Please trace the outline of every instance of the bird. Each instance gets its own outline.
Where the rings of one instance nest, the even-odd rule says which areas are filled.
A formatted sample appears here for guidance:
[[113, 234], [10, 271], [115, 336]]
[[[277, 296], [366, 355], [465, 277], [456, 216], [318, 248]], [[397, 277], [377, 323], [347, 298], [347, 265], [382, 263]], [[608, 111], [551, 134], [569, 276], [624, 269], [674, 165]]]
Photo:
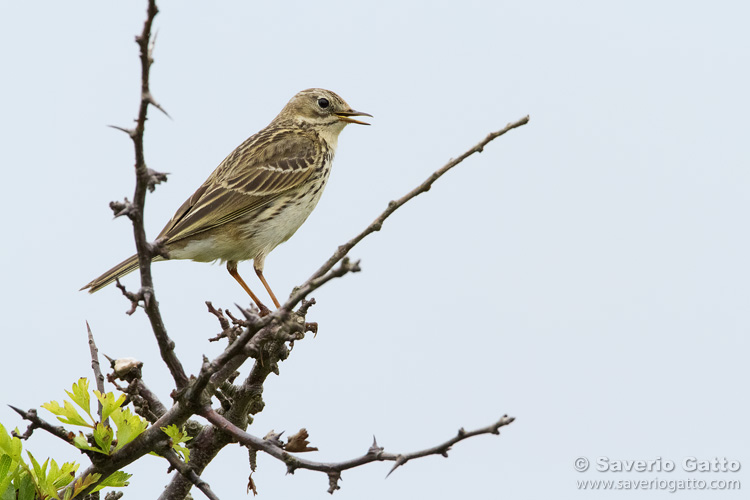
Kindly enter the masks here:
[[[257, 275], [277, 309], [281, 306], [263, 274], [265, 259], [272, 250], [290, 238], [306, 220], [318, 203], [329, 176], [340, 133], [348, 123], [370, 125], [355, 118], [372, 114], [353, 110], [337, 93], [319, 88], [311, 88], [297, 93], [265, 128], [248, 138], [226, 157], [200, 187], [182, 204], [157, 237], [169, 259], [185, 259], [197, 262], [224, 262], [229, 273], [251, 297], [263, 315], [270, 314], [269, 310], [250, 289], [237, 271], [238, 262], [252, 260]], [[81, 288], [93, 293], [138, 268], [138, 255], [133, 255]], [[151, 261], [165, 260], [165, 256], [157, 255]]]

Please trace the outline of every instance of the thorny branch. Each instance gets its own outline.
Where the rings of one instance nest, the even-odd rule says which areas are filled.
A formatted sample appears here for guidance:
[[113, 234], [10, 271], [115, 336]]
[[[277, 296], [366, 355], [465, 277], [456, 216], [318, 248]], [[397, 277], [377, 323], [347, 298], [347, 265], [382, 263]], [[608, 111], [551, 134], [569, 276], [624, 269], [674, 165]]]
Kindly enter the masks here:
[[135, 159], [136, 185], [132, 203], [128, 206], [115, 208], [124, 209], [132, 220], [141, 276], [141, 290], [129, 299], [135, 299], [133, 310], [138, 302], [142, 300], [143, 306], [151, 324], [163, 359], [167, 365], [178, 389], [184, 388], [188, 384], [188, 379], [180, 361], [174, 351], [175, 345], [166, 330], [155, 295], [151, 270], [151, 259], [159, 253], [158, 245], [151, 245], [147, 240], [143, 221], [147, 190], [153, 191], [155, 185], [166, 180], [166, 175], [154, 171], [148, 168], [145, 159], [144, 144], [143, 140], [149, 104], [163, 111], [153, 98], [150, 89], [150, 69], [153, 62], [153, 50], [152, 29], [153, 21], [158, 12], [155, 0], [149, 0], [146, 20], [141, 34], [135, 38], [140, 50], [141, 74], [141, 93], [139, 109], [135, 128], [126, 131], [134, 143]]
[[[152, 244], [147, 241], [143, 223], [146, 194], [167, 179], [165, 174], [154, 171], [146, 166], [143, 141], [149, 104], [166, 113], [150, 93], [149, 80], [153, 49], [152, 24], [158, 11], [155, 0], [148, 0], [148, 10], [142, 33], [135, 38], [140, 50], [141, 72], [141, 94], [138, 115], [134, 129], [117, 128], [126, 132], [133, 141], [135, 153], [136, 186], [133, 201], [113, 202], [112, 207], [116, 216], [125, 215], [132, 219], [141, 275], [141, 287], [136, 294], [120, 288], [135, 308], [142, 305], [151, 323], [162, 357], [174, 380], [173, 407], [167, 408], [141, 380], [140, 366], [123, 379], [129, 382], [126, 391], [138, 410], [152, 425], [134, 440], [106, 457], [100, 457], [78, 477], [99, 472], [102, 480], [151, 451], [160, 451], [179, 472], [161, 494], [160, 500], [183, 499], [194, 484], [211, 500], [217, 497], [199, 476], [222, 448], [232, 442], [239, 442], [251, 449], [251, 456], [259, 449], [284, 462], [291, 473], [300, 468], [323, 472], [329, 477], [329, 493], [337, 490], [342, 471], [375, 461], [394, 461], [392, 471], [411, 460], [430, 455], [445, 455], [455, 443], [479, 434], [499, 434], [499, 428], [512, 423], [514, 418], [505, 416], [489, 426], [469, 432], [461, 430], [453, 438], [426, 450], [400, 454], [388, 453], [375, 442], [364, 455], [347, 461], [332, 463], [316, 462], [291, 455], [278, 440], [259, 438], [244, 431], [254, 415], [263, 409], [263, 384], [270, 373], [278, 373], [278, 363], [287, 358], [294, 342], [317, 326], [305, 321], [306, 313], [315, 300], [304, 300], [308, 295], [331, 280], [360, 270], [359, 263], [347, 259], [348, 252], [368, 235], [379, 230], [390, 215], [416, 196], [427, 191], [439, 178], [471, 155], [481, 152], [488, 143], [511, 130], [529, 122], [528, 116], [490, 134], [474, 146], [433, 173], [421, 184], [400, 198], [389, 203], [387, 208], [365, 229], [338, 249], [311, 277], [295, 290], [283, 306], [273, 313], [262, 318], [252, 310], [239, 308], [244, 318], [238, 318], [207, 303], [210, 312], [219, 320], [223, 332], [216, 338], [227, 338], [228, 344], [224, 352], [212, 360], [205, 359], [198, 375], [189, 379], [174, 351], [174, 343], [166, 331], [155, 295], [150, 265], [154, 255], [167, 256], [158, 241]], [[168, 438], [160, 429], [170, 425], [183, 426], [196, 413], [208, 419], [211, 424], [197, 426], [192, 439], [190, 465], [185, 464], [169, 447]], [[63, 427], [55, 427], [39, 418], [33, 409], [27, 412], [12, 408], [31, 424], [23, 437], [29, 437], [35, 428], [41, 428], [68, 442], [73, 438]], [[244, 382], [234, 386], [237, 369], [252, 357], [255, 362]], [[89, 328], [92, 363], [99, 390], [103, 392], [95, 345]], [[211, 408], [213, 396], [221, 395], [222, 414]]]
[[211, 500], [219, 500], [215, 493], [211, 490], [210, 485], [206, 482], [186, 463], [181, 460], [177, 454], [171, 449], [164, 449], [162, 455], [170, 464], [170, 468], [174, 468], [176, 470], [192, 484], [198, 488], [205, 496]]
[[[396, 462], [388, 474], [389, 475], [397, 468], [405, 464], [410, 460], [431, 455], [439, 455], [447, 457], [448, 452], [453, 445], [470, 437], [483, 434], [499, 434], [499, 428], [508, 425], [514, 421], [514, 417], [504, 416], [494, 423], [488, 426], [468, 432], [461, 428], [455, 437], [433, 447], [415, 452], [394, 454], [388, 453], [373, 440], [373, 444], [364, 455], [347, 461], [326, 463], [309, 460], [292, 455], [271, 441], [259, 438], [243, 431], [227, 420], [210, 407], [205, 407], [200, 414], [215, 426], [228, 433], [240, 443], [251, 448], [263, 451], [286, 464], [288, 473], [294, 473], [296, 469], [308, 469], [327, 473], [331, 478], [334, 474], [338, 482], [342, 471], [376, 461], [391, 461]], [[331, 487], [334, 491], [338, 486], [332, 483]], [[329, 494], [334, 492], [329, 488]]]
[[[92, 362], [91, 366], [94, 373], [95, 382], [100, 393], [105, 394], [104, 383], [104, 377], [101, 371], [100, 366], [97, 347], [90, 327], [88, 321], [86, 323], [87, 328], [88, 340]], [[98, 414], [101, 421], [102, 415], [102, 405], [100, 401], [98, 401]]]
[[72, 443], [74, 435], [61, 426], [54, 426], [48, 422], [39, 417], [36, 410], [32, 409], [25, 411], [11, 405], [8, 406], [25, 420], [31, 422], [26, 431], [22, 436], [15, 436], [24, 439], [28, 439], [32, 434], [34, 429], [39, 428], [44, 430], [56, 437], [70, 444]]

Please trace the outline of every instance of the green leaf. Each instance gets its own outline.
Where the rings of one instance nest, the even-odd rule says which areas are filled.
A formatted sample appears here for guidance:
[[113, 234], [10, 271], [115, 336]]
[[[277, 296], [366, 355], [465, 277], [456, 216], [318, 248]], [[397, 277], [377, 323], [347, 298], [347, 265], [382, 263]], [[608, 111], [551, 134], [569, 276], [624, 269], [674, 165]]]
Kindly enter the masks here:
[[93, 428], [94, 426], [86, 421], [69, 401], [64, 401], [64, 407], [62, 407], [55, 401], [51, 401], [51, 402], [40, 405], [58, 417], [57, 418], [63, 423]]
[[13, 461], [10, 455], [3, 453], [0, 457], [0, 482], [6, 479], [5, 478], [9, 476], [9, 472], [11, 465]]
[[38, 462], [31, 453], [27, 450], [27, 454], [32, 464], [34, 477], [38, 478], [46, 475], [46, 470], [48, 459], [44, 464], [44, 469], [40, 466]]
[[0, 452], [9, 455], [14, 462], [21, 462], [21, 453], [22, 447], [21, 440], [16, 437], [12, 437], [0, 423]]
[[183, 446], [179, 445], [173, 445], [173, 449], [182, 456], [185, 463], [188, 463], [190, 458], [190, 450], [187, 448]]
[[16, 500], [15, 495], [16, 488], [10, 488], [12, 481], [16, 480], [22, 470], [21, 465], [23, 462], [21, 454], [22, 448], [21, 440], [16, 437], [12, 437], [0, 423], [0, 500], [4, 500], [7, 491], [13, 494], [12, 500]]
[[89, 382], [84, 376], [78, 380], [78, 382], [73, 384], [72, 388], [72, 392], [66, 391], [68, 395], [77, 405], [83, 409], [92, 421], [96, 421], [91, 415], [90, 406]]
[[128, 479], [133, 476], [122, 471], [116, 471], [96, 486], [92, 491], [92, 493], [100, 490], [106, 487], [123, 487], [128, 485]]
[[114, 432], [111, 427], [108, 426], [101, 423], [97, 423], [96, 427], [93, 433], [93, 436], [95, 441], [103, 453], [109, 455], [111, 448], [111, 444], [114, 436]]
[[59, 500], [58, 489], [54, 484], [56, 480], [59, 480], [60, 473], [60, 469], [54, 459], [48, 458], [45, 462], [45, 467], [48, 461], [49, 463], [49, 470], [47, 471], [43, 481], [39, 481], [41, 490], [45, 492], [48, 496]]
[[175, 425], [173, 424], [167, 427], [163, 427], [160, 429], [169, 436], [172, 442], [172, 448], [176, 451], [181, 454], [186, 464], [189, 460], [189, 449], [180, 445], [183, 443], [193, 439]]
[[16, 500], [17, 498], [17, 491], [15, 488], [11, 487], [6, 487], [6, 489], [4, 490], [0, 489], [0, 500]]
[[[53, 486], [48, 476], [47, 469], [50, 462], [49, 458], [40, 466], [38, 462], [32, 454], [27, 450], [27, 454], [32, 464], [33, 469], [31, 472], [32, 479], [35, 484], [36, 489], [40, 496], [59, 499], [57, 491]], [[57, 464], [53, 461], [53, 468], [57, 468]]]
[[74, 484], [73, 489], [73, 495], [74, 497], [87, 488], [98, 481], [101, 476], [98, 472], [93, 474], [89, 474], [82, 478], [78, 478]]
[[35, 490], [33, 482], [30, 473], [26, 472], [21, 474], [17, 482], [16, 488], [18, 491], [18, 500], [34, 500]]
[[73, 444], [78, 448], [84, 450], [88, 450], [108, 455], [108, 453], [104, 453], [102, 450], [97, 447], [93, 447], [89, 445], [87, 438], [80, 431], [77, 436], [75, 436], [73, 440]]
[[10, 445], [10, 451], [9, 453], [14, 460], [20, 463], [23, 462], [22, 455], [21, 456], [22, 450], [22, 441], [18, 438], [14, 437], [11, 441]]
[[[0, 457], [0, 500], [5, 496], [5, 492], [8, 491], [12, 480], [17, 473], [19, 469], [17, 462], [14, 467], [14, 462], [10, 455], [3, 453]], [[13, 498], [15, 498], [14, 494]]]
[[98, 390], [93, 390], [94, 394], [102, 405], [102, 421], [106, 421], [109, 416], [114, 412], [121, 407], [127, 397], [123, 393], [117, 398], [114, 393], [110, 392], [105, 394], [100, 393]]
[[132, 441], [148, 427], [148, 422], [136, 415], [132, 414], [129, 408], [125, 408], [124, 410], [117, 412], [113, 416], [113, 421], [115, 421], [117, 426], [117, 444], [114, 451], [116, 451]]
[[58, 468], [54, 460], [52, 460], [51, 468], [48, 474], [48, 477], [50, 481], [57, 490], [70, 484], [75, 478], [75, 473], [80, 465], [73, 462], [67, 462]]
[[180, 443], [185, 442], [193, 438], [191, 438], [174, 424], [172, 424], [167, 427], [161, 427], [161, 430], [171, 439], [173, 443]]

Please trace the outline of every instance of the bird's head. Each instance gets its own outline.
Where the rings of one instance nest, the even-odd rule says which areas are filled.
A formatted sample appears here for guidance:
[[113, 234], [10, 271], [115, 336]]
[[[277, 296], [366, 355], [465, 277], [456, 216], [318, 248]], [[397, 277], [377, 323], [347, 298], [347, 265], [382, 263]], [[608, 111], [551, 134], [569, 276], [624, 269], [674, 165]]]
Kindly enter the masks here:
[[373, 117], [370, 114], [354, 110], [337, 94], [328, 90], [317, 88], [312, 88], [297, 93], [287, 104], [275, 120], [290, 120], [299, 125], [328, 129], [337, 133], [341, 131], [347, 123], [370, 125], [352, 117], [365, 116]]

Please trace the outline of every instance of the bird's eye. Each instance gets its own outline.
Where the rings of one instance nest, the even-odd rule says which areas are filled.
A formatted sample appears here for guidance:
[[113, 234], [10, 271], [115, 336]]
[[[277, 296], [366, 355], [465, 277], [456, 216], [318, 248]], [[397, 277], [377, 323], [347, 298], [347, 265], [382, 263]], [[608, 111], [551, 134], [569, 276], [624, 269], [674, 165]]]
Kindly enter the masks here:
[[328, 99], [324, 98], [319, 98], [318, 101], [317, 100], [319, 106], [324, 109], [328, 107], [330, 103], [329, 103]]

